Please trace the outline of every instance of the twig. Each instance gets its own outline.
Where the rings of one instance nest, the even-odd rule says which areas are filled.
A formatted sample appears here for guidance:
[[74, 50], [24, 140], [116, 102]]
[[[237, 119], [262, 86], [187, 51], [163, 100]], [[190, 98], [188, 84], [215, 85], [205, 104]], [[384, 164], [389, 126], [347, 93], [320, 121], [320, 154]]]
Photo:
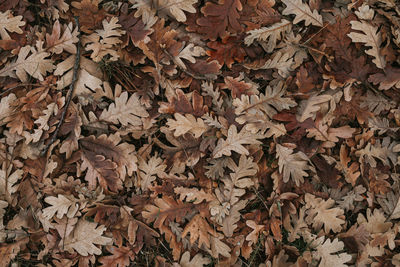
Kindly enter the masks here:
[[78, 35], [78, 39], [76, 56], [74, 65], [73, 70], [73, 75], [72, 80], [67, 93], [67, 99], [59, 121], [50, 141], [45, 147], [41, 153], [41, 156], [44, 156], [47, 152], [49, 148], [55, 141], [58, 133], [64, 120], [73, 95], [75, 84], [77, 80], [78, 72], [80, 64], [80, 54], [81, 46], [80, 31], [80, 27], [78, 17], [74, 17], [77, 27]]

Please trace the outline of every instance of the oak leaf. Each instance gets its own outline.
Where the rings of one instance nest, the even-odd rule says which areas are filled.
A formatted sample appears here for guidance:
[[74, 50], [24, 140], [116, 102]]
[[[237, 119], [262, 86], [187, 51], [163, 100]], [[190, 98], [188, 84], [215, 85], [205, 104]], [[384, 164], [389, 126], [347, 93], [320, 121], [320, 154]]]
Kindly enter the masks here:
[[9, 32], [14, 32], [20, 34], [24, 32], [19, 28], [25, 25], [25, 21], [22, 20], [23, 16], [14, 16], [11, 14], [11, 10], [8, 10], [3, 13], [4, 12], [0, 12], [0, 36], [2, 40], [11, 40], [11, 38], [8, 33]]
[[203, 247], [210, 248], [210, 235], [216, 236], [216, 232], [211, 227], [205, 219], [199, 214], [196, 214], [185, 227], [182, 233], [182, 238], [183, 238], [188, 234], [190, 233], [190, 243], [193, 245], [197, 240], [199, 248]]
[[387, 90], [393, 87], [400, 88], [400, 69], [398, 68], [394, 68], [388, 65], [385, 69], [385, 73], [378, 73], [371, 75], [368, 79], [369, 82], [371, 82], [376, 85], [379, 84], [379, 90]]
[[334, 104], [332, 95], [315, 95], [313, 96], [312, 96], [307, 100], [302, 101], [299, 107], [298, 112], [297, 118], [299, 122], [304, 122], [307, 118], [311, 118], [315, 119], [315, 113], [321, 109], [321, 105], [329, 101], [330, 104]]
[[186, 251], [181, 257], [180, 263], [179, 264], [175, 263], [174, 262], [173, 267], [202, 267], [206, 265], [210, 264], [211, 260], [209, 258], [203, 257], [200, 253], [196, 254], [190, 261], [190, 252], [188, 251]]
[[77, 50], [75, 43], [77, 43], [79, 39], [78, 36], [78, 30], [77, 26], [74, 31], [72, 22], [67, 25], [64, 25], [63, 29], [63, 33], [60, 38], [61, 32], [61, 26], [58, 20], [53, 24], [52, 34], [46, 34], [46, 50], [52, 53], [61, 54], [64, 50], [72, 54], [76, 54]]
[[131, 262], [135, 259], [135, 255], [131, 248], [129, 247], [120, 247], [110, 246], [112, 247], [107, 247], [107, 249], [112, 255], [108, 256], [104, 256], [99, 258], [99, 261], [104, 267], [111, 266], [125, 267], [129, 266]]
[[197, 118], [197, 119], [191, 114], [185, 114], [185, 116], [182, 115], [178, 113], [175, 113], [175, 120], [171, 119], [167, 119], [167, 125], [171, 131], [174, 131], [174, 136], [180, 136], [185, 134], [189, 132], [194, 135], [195, 138], [199, 138], [203, 133], [207, 131], [208, 127], [206, 126], [204, 122], [201, 118]]
[[99, 0], [83, 0], [79, 2], [72, 2], [71, 5], [73, 7], [72, 13], [79, 18], [80, 23], [82, 31], [86, 33], [92, 33], [96, 29], [100, 27], [102, 22], [106, 16], [106, 11], [102, 8], [100, 9], [98, 8]]
[[210, 40], [216, 40], [218, 37], [223, 38], [227, 36], [227, 28], [231, 32], [235, 33], [243, 31], [239, 21], [240, 16], [238, 11], [242, 11], [242, 3], [238, 0], [219, 0], [218, 4], [211, 2], [207, 2], [206, 5], [201, 8], [201, 12], [205, 15], [197, 20], [197, 24], [201, 27], [199, 32], [207, 35]]
[[334, 207], [335, 203], [333, 199], [329, 198], [328, 200], [324, 200], [320, 198], [317, 198], [313, 195], [307, 193], [305, 196], [306, 208], [308, 209], [307, 213], [308, 215], [306, 219], [308, 222], [312, 222], [314, 228], [317, 229], [324, 225], [325, 233], [329, 233], [330, 229], [331, 230], [336, 233], [342, 231], [342, 225], [346, 222], [342, 219], [344, 212], [341, 208]]
[[[91, 94], [101, 87], [103, 83], [102, 79], [103, 75], [101, 70], [98, 67], [97, 63], [85, 57], [81, 56], [80, 61], [80, 65], [78, 71], [78, 76], [74, 92], [74, 95], [89, 95]], [[57, 82], [57, 89], [62, 89], [70, 85], [72, 81], [73, 75], [73, 68], [75, 60], [75, 55], [71, 55], [63, 61], [58, 64], [57, 65], [53, 75], [61, 76]]]
[[352, 259], [351, 255], [344, 252], [340, 253], [344, 248], [344, 243], [338, 240], [337, 238], [332, 241], [328, 238], [324, 242], [322, 241], [326, 238], [323, 236], [317, 239], [319, 244], [316, 248], [316, 252], [313, 253], [314, 257], [320, 261], [319, 266], [324, 267], [336, 266], [341, 267], [348, 267], [345, 263], [350, 261]]
[[381, 34], [378, 30], [378, 27], [373, 26], [369, 23], [365, 21], [351, 21], [352, 29], [363, 32], [364, 33], [352, 32], [347, 35], [353, 40], [351, 41], [356, 42], [363, 43], [367, 46], [372, 48], [364, 52], [369, 55], [375, 57], [372, 61], [379, 69], [384, 69], [386, 65], [385, 57], [381, 55], [380, 48], [382, 44], [382, 38]]
[[215, 196], [213, 194], [205, 192], [203, 189], [191, 188], [182, 187], [180, 186], [181, 187], [176, 187], [174, 188], [174, 192], [178, 195], [180, 195], [179, 199], [182, 201], [190, 202], [195, 204], [199, 204], [204, 201], [209, 202], [215, 200]]
[[156, 198], [154, 201], [155, 205], [150, 204], [146, 205], [142, 213], [143, 218], [145, 218], [148, 223], [153, 222], [156, 228], [161, 228], [164, 223], [173, 222], [174, 220], [178, 221], [182, 221], [182, 218], [189, 213], [193, 211], [194, 204], [188, 203], [183, 203], [180, 201], [175, 201], [172, 197], [165, 197], [160, 198]]
[[227, 156], [231, 156], [233, 150], [234, 151], [240, 154], [249, 155], [248, 150], [242, 145], [249, 144], [260, 144], [262, 143], [256, 139], [261, 139], [264, 137], [259, 134], [253, 134], [244, 128], [238, 133], [235, 125], [231, 125], [228, 130], [227, 136], [226, 140], [220, 139], [218, 143], [213, 152], [213, 158], [218, 158], [223, 156], [223, 155]]
[[150, 116], [149, 115], [146, 110], [141, 104], [138, 97], [137, 93], [133, 94], [128, 98], [128, 92], [123, 92], [120, 96], [115, 99], [115, 103], [111, 103], [107, 110], [105, 109], [100, 116], [100, 120], [110, 122], [115, 124], [120, 123], [124, 126], [132, 125], [135, 126], [139, 126], [143, 124], [141, 118]]
[[123, 4], [121, 8], [121, 13], [118, 18], [120, 24], [126, 33], [126, 37], [127, 38], [123, 37], [123, 46], [127, 46], [129, 43], [129, 39], [136, 47], [141, 42], [148, 43], [150, 40], [149, 35], [154, 31], [149, 24], [146, 25], [141, 18], [135, 17], [132, 12], [128, 13], [128, 4]]
[[352, 184], [352, 186], [355, 186], [357, 180], [360, 175], [360, 173], [358, 170], [359, 166], [357, 162], [353, 162], [349, 167], [349, 164], [351, 161], [350, 157], [348, 156], [348, 152], [345, 145], [342, 145], [340, 149], [340, 165], [339, 163], [340, 170], [342, 170], [344, 174], [344, 177], [347, 182]]
[[232, 66], [235, 61], [239, 63], [243, 61], [246, 54], [245, 50], [237, 43], [241, 40], [235, 36], [226, 36], [221, 41], [212, 41], [207, 43], [207, 46], [213, 50], [207, 50], [206, 52], [209, 57], [208, 61], [217, 60], [220, 65], [222, 66], [225, 64], [228, 68], [232, 68]]
[[21, 48], [18, 55], [18, 59], [12, 63], [8, 63], [4, 68], [0, 70], [0, 76], [9, 76], [13, 77], [18, 78], [23, 82], [28, 82], [28, 74], [34, 78], [44, 81], [44, 77], [47, 73], [52, 71], [55, 67], [51, 59], [44, 59], [50, 55], [50, 54], [44, 51], [36, 51], [35, 48], [28, 45]]
[[111, 245], [112, 239], [108, 237], [103, 236], [103, 232], [106, 230], [104, 225], [100, 225], [99, 227], [97, 223], [89, 222], [84, 219], [80, 219], [71, 234], [66, 237], [63, 244], [65, 249], [71, 253], [75, 250], [78, 253], [83, 256], [93, 255], [99, 255], [103, 252], [95, 245]]
[[152, 182], [156, 179], [156, 175], [158, 175], [166, 169], [167, 165], [163, 164], [163, 160], [156, 156], [154, 156], [147, 160], [146, 160], [142, 158], [139, 158], [138, 164], [138, 168], [139, 170], [138, 175], [140, 187], [143, 192], [147, 191]]
[[118, 22], [118, 17], [112, 17], [110, 21], [103, 20], [103, 30], [96, 30], [96, 32], [82, 38], [82, 43], [85, 47], [85, 51], [93, 51], [90, 57], [96, 62], [100, 62], [106, 55], [110, 55], [110, 61], [116, 61], [119, 57], [119, 55], [115, 49], [115, 45], [122, 43], [119, 37], [126, 33], [124, 30], [118, 29], [122, 26]]
[[323, 26], [323, 22], [322, 17], [315, 8], [312, 12], [308, 5], [302, 2], [302, 0], [282, 0], [282, 1], [286, 6], [282, 13], [284, 15], [291, 15], [291, 14], [295, 15], [295, 19], [294, 19], [293, 23], [296, 24], [304, 20], [306, 26], [310, 25], [310, 24], [321, 27]]
[[73, 195], [67, 196], [60, 194], [59, 193], [57, 197], [51, 196], [45, 198], [45, 202], [51, 205], [51, 206], [44, 209], [43, 210], [43, 215], [47, 220], [51, 220], [56, 213], [57, 213], [56, 217], [60, 219], [65, 215], [69, 218], [73, 218], [78, 211], [79, 207], [79, 201], [72, 196]]
[[247, 96], [248, 95], [242, 95], [240, 100], [237, 98], [233, 100], [233, 106], [235, 106], [235, 115], [241, 115], [247, 113], [252, 114], [256, 114], [261, 111], [271, 118], [280, 111], [293, 107], [297, 105], [291, 98], [285, 97], [286, 89], [283, 82], [279, 82], [276, 86], [266, 86], [264, 94]]
[[277, 41], [282, 39], [286, 33], [291, 31], [291, 23], [284, 19], [282, 21], [274, 24], [268, 27], [264, 27], [247, 32], [249, 35], [245, 37], [244, 41], [247, 46], [251, 45], [256, 39], [259, 42], [266, 42], [266, 52], [271, 53], [275, 49]]
[[309, 169], [308, 161], [308, 157], [304, 153], [300, 152], [293, 153], [293, 149], [277, 144], [276, 149], [276, 157], [278, 158], [279, 172], [283, 174], [283, 182], [288, 183], [290, 176], [297, 186], [304, 182], [304, 177], [308, 176], [308, 172], [304, 171]]
[[12, 171], [13, 165], [11, 164], [8, 166], [4, 160], [2, 164], [2, 168], [0, 171], [0, 196], [9, 195], [10, 195], [18, 191], [18, 187], [17, 182], [21, 179], [24, 172], [22, 169], [18, 169], [13, 172]]

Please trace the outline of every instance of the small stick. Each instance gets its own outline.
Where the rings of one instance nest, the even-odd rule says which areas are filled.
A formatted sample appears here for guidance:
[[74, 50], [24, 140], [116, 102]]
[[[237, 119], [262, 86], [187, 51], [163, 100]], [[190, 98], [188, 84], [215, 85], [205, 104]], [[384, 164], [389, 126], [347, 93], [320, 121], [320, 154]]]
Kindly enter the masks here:
[[80, 64], [80, 54], [81, 46], [80, 31], [80, 27], [78, 17], [74, 17], [77, 26], [78, 32], [78, 36], [77, 51], [74, 65], [73, 70], [73, 75], [72, 80], [67, 93], [67, 99], [59, 121], [50, 141], [45, 147], [41, 153], [41, 156], [44, 156], [47, 152], [49, 148], [55, 141], [58, 133], [64, 120], [73, 95], [75, 84], [77, 80], [78, 76], [78, 72]]

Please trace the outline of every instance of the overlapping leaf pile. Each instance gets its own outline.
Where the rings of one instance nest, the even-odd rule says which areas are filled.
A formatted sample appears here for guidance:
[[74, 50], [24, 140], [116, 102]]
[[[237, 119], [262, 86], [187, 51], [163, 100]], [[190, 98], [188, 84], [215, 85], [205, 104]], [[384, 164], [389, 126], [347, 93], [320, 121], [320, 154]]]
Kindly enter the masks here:
[[[0, 127], [0, 267], [12, 264], [43, 266], [242, 266], [400, 266], [400, 137], [400, 8], [396, 0], [339, 1], [301, 0], [223, 0], [203, 1], [193, 0], [65, 1], [61, 0], [23, 1], [0, 1]], [[73, 82], [74, 71], [77, 76], [73, 98], [63, 119], [69, 85]], [[80, 57], [79, 69], [74, 69], [76, 57]], [[49, 143], [61, 124], [54, 143]]]

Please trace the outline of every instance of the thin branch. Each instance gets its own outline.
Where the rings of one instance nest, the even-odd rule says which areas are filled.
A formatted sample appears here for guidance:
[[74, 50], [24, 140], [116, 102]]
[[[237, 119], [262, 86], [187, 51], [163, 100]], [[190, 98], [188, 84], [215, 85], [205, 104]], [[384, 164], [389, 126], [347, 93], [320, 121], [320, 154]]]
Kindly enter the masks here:
[[41, 156], [44, 156], [47, 152], [49, 148], [55, 141], [58, 133], [64, 120], [73, 95], [75, 84], [77, 80], [78, 76], [78, 72], [80, 64], [80, 56], [81, 44], [80, 31], [80, 27], [78, 17], [74, 17], [77, 26], [78, 34], [77, 52], [76, 54], [75, 61], [73, 69], [73, 75], [72, 80], [67, 93], [67, 99], [59, 121], [50, 141], [45, 147], [41, 153]]

